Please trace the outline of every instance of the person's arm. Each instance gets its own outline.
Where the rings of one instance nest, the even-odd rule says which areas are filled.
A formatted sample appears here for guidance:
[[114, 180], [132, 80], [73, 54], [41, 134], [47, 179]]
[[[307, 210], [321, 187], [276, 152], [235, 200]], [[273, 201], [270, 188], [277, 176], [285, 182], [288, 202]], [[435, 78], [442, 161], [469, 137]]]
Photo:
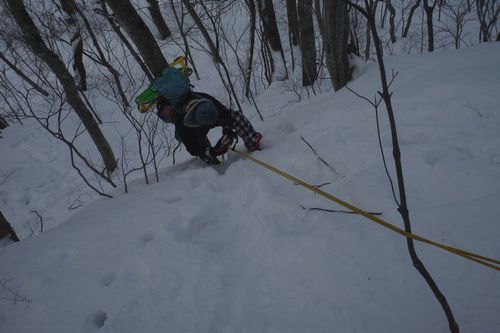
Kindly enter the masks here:
[[219, 114], [219, 118], [216, 123], [214, 127], [221, 126], [222, 128], [222, 135], [215, 146], [211, 150], [211, 154], [215, 156], [219, 156], [225, 154], [230, 146], [232, 145], [237, 136], [233, 128], [233, 123], [231, 115], [232, 111], [224, 105], [218, 100], [214, 97], [210, 95], [205, 93], [198, 92], [196, 93], [199, 97], [208, 99], [213, 102], [217, 109]]
[[210, 142], [207, 137], [208, 130], [201, 128], [190, 128], [180, 125], [182, 126], [176, 126], [176, 132], [182, 142], [185, 146], [187, 151], [192, 155], [200, 158], [209, 164], [220, 164], [220, 162], [217, 158], [213, 153], [214, 152]]

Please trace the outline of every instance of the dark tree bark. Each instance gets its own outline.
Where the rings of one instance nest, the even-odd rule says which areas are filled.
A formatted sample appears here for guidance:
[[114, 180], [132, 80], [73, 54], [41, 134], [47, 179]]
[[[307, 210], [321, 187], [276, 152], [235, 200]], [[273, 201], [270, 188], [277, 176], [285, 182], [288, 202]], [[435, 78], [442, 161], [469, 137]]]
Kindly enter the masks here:
[[286, 0], [287, 15], [288, 21], [288, 28], [290, 37], [291, 45], [296, 46], [298, 45], [299, 41], [299, 20], [297, 4], [297, 0]]
[[[269, 45], [274, 54], [271, 55], [271, 59], [272, 61], [271, 66], [272, 74], [273, 78], [279, 81], [287, 79], [288, 75], [286, 69], [286, 62], [284, 57], [284, 53], [276, 20], [276, 17], [273, 5], [272, 0], [257, 0], [259, 14], [261, 18], [262, 24], [264, 31], [264, 36], [266, 41]], [[279, 72], [280, 76], [276, 77], [276, 71], [277, 67], [276, 63], [277, 59], [275, 59], [275, 53], [279, 53], [282, 63], [284, 73], [280, 73]]]
[[120, 24], [130, 37], [139, 51], [152, 74], [161, 72], [162, 69], [168, 66], [168, 64], [151, 32], [145, 23], [139, 15], [129, 0], [105, 0], [111, 9]]
[[8, 222], [0, 211], [0, 239], [2, 239], [7, 236], [8, 236], [14, 241], [19, 241], [19, 239], [17, 235], [9, 222]]
[[327, 38], [325, 42], [326, 54], [326, 64], [331, 77], [332, 83], [335, 91], [339, 90], [347, 84], [351, 78], [352, 73], [352, 69], [349, 63], [348, 54], [349, 23], [347, 3], [342, 0], [325, 0], [325, 33]]
[[115, 170], [117, 163], [110, 145], [105, 138], [92, 114], [85, 105], [80, 96], [75, 81], [60, 58], [46, 46], [42, 38], [33, 21], [27, 12], [22, 1], [23, 0], [6, 0], [8, 9], [21, 29], [24, 40], [38, 57], [44, 61], [57, 77], [62, 84], [65, 91], [68, 102], [82, 121], [84, 125], [102, 157], [106, 169], [110, 172]]
[[301, 13], [299, 22], [300, 32], [300, 48], [302, 56], [302, 80], [303, 86], [310, 86], [316, 81], [316, 55], [315, 42], [313, 18], [312, 7], [312, 0], [298, 0], [298, 11]]
[[83, 42], [78, 21], [76, 14], [76, 3], [72, 0], [60, 0], [61, 6], [66, 15], [65, 20], [67, 27], [68, 25], [69, 30], [72, 35], [70, 41], [71, 45], [73, 49], [73, 61], [72, 66], [75, 73], [75, 80], [79, 89], [83, 91], [87, 90], [86, 76], [86, 72], [85, 67], [83, 63]]
[[[497, 2], [497, 0], [476, 0], [476, 8], [480, 25], [480, 31], [479, 40], [483, 42], [488, 42], [492, 41], [493, 30], [496, 26], [497, 19], [500, 14], [500, 6]], [[500, 32], [498, 32], [496, 37], [496, 41], [498, 41], [500, 37]]]
[[161, 11], [157, 0], [147, 0], [148, 4], [148, 9], [150, 13], [152, 19], [162, 39], [164, 40], [171, 36], [171, 32], [166, 23], [161, 13]]
[[105, 56], [103, 51], [99, 43], [91, 25], [84, 13], [79, 9], [77, 7], [76, 11], [80, 17], [87, 30], [87, 32], [91, 39], [97, 53], [99, 61], [97, 62], [104, 67], [108, 69], [112, 76], [116, 86], [117, 92], [121, 99], [123, 108], [125, 110], [130, 106], [129, 102], [127, 98], [124, 90], [120, 81], [120, 75], [118, 71], [111, 65]]
[[435, 0], [433, 4], [431, 5], [430, 6], [428, 0], [423, 0], [424, 10], [426, 14], [427, 20], [428, 45], [428, 51], [433, 53], [434, 49], [434, 39], [433, 20], [433, 12], [436, 6], [437, 0]]
[[94, 8], [94, 12], [98, 13], [100, 15], [104, 16], [114, 31], [125, 46], [139, 65], [144, 73], [148, 78], [151, 82], [154, 78], [154, 77], [140, 56], [135, 50], [129, 41], [123, 33], [118, 25], [112, 17], [107, 8], [105, 0], [99, 0], [95, 3], [101, 7]]
[[326, 39], [324, 12], [324, 2], [320, 0], [314, 0], [314, 11], [318, 25], [318, 26], [322, 40], [325, 41]]
[[391, 0], [386, 0], [386, 7], [390, 14], [389, 19], [389, 27], [390, 37], [391, 41], [393, 44], [396, 43], [395, 21], [396, 11], [391, 2]]
[[412, 18], [416, 9], [420, 6], [421, 0], [417, 0], [413, 6], [411, 7], [406, 24], [402, 37], [405, 38], [407, 37], [408, 33], [412, 20]]
[[[399, 202], [397, 202], [398, 210], [403, 220], [405, 231], [412, 234], [411, 223], [406, 194], [401, 155], [394, 111], [392, 103], [392, 93], [389, 91], [390, 83], [387, 78], [382, 49], [382, 43], [378, 35], [376, 24], [374, 7], [372, 0], [364, 0], [365, 9], [356, 4], [350, 3], [350, 5], [360, 11], [366, 18], [371, 28], [379, 69], [382, 86], [382, 91], [378, 92], [384, 102], [386, 107], [390, 125], [393, 150], [393, 155], [398, 184]], [[410, 257], [414, 266], [424, 279], [440, 304], [448, 320], [449, 328], [452, 333], [459, 333], [459, 328], [449, 304], [425, 266], [418, 256], [415, 249], [413, 240], [407, 237], [407, 246]]]
[[286, 0], [287, 17], [288, 25], [288, 34], [290, 47], [290, 51], [292, 64], [292, 71], [296, 70], [295, 69], [295, 62], [294, 47], [299, 46], [299, 28], [297, 6], [297, 0]]
[[245, 0], [249, 11], [250, 17], [250, 30], [249, 34], [250, 38], [249, 45], [249, 50], [248, 54], [246, 67], [245, 72], [245, 97], [250, 98], [251, 91], [250, 86], [253, 67], [254, 50], [255, 46], [256, 22], [256, 8], [254, 0]]

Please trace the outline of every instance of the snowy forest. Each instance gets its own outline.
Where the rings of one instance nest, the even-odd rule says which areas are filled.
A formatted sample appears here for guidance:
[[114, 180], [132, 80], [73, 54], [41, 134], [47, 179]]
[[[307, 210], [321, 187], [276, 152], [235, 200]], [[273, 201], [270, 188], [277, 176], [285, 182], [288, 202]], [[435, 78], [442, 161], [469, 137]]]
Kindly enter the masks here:
[[[500, 252], [497, 210], [500, 196], [500, 32], [498, 25], [499, 0], [0, 0], [0, 332], [285, 332], [498, 332], [500, 325]], [[137, 98], [166, 68], [181, 63], [188, 69], [192, 90], [211, 94], [230, 110], [239, 110], [263, 136], [260, 149], [249, 154], [239, 141], [221, 155], [221, 165], [208, 165], [188, 151], [173, 126], [162, 121], [155, 111], [139, 112]], [[213, 145], [222, 136], [216, 127], [207, 134]]]

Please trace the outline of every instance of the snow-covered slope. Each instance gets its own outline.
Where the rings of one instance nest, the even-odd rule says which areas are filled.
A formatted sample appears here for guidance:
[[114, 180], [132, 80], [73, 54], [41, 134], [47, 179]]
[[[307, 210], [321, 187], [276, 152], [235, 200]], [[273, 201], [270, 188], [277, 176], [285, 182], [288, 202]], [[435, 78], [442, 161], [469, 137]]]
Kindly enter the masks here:
[[[303, 209], [308, 208], [342, 209], [329, 202], [231, 153], [224, 165], [212, 168], [192, 158], [162, 170], [162, 181], [148, 186], [136, 179], [128, 195], [117, 189], [114, 199], [99, 199], [81, 209], [58, 227], [33, 238], [3, 248], [0, 254], [1, 279], [19, 294], [32, 300], [28, 303], [0, 300], [0, 332], [9, 332], [327, 332], [444, 332], [448, 330], [446, 319], [429, 288], [410, 263], [405, 239], [359, 216]], [[414, 232], [434, 240], [500, 259], [499, 226], [496, 212], [500, 197], [500, 43], [463, 50], [415, 56], [387, 58], [387, 68], [400, 71], [392, 87]], [[259, 99], [266, 122], [252, 121], [264, 135], [264, 149], [252, 155], [315, 185], [327, 183], [322, 189], [366, 210], [382, 212], [385, 220], [401, 226], [379, 152], [374, 109], [347, 90], [322, 94], [298, 103], [288, 103], [296, 96], [277, 84]], [[448, 300], [463, 332], [498, 332], [500, 325], [500, 273], [435, 248], [417, 244], [418, 252]], [[379, 87], [377, 66], [373, 63], [361, 69], [349, 87], [370, 98]], [[382, 141], [392, 174], [391, 143], [384, 108], [380, 110]], [[307, 141], [330, 166], [321, 163], [303, 140]], [[51, 155], [38, 151], [49, 168]], [[17, 145], [30, 149], [31, 142], [22, 139]], [[42, 188], [39, 196], [50, 194], [50, 188]]]

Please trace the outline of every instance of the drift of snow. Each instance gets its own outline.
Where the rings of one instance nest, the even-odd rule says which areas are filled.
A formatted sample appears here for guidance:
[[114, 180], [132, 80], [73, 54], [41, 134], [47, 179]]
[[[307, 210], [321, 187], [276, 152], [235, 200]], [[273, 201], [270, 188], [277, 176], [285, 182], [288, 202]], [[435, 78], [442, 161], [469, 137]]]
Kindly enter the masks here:
[[[0, 301], [0, 332], [135, 332], [446, 332], [448, 328], [445, 316], [427, 285], [410, 263], [405, 239], [358, 216], [305, 210], [311, 208], [342, 209], [329, 202], [231, 153], [224, 165], [212, 168], [192, 158], [161, 170], [162, 181], [147, 186], [138, 178], [127, 195], [117, 189], [113, 199], [100, 198], [80, 209], [59, 226], [36, 237], [4, 247], [0, 254], [1, 277], [30, 303]], [[499, 226], [496, 212], [500, 198], [500, 42], [458, 51], [386, 58], [386, 67], [400, 72], [392, 87], [413, 229], [415, 234], [494, 258], [500, 259]], [[378, 147], [374, 109], [345, 89], [324, 94], [281, 108], [295, 97], [276, 84], [258, 100], [266, 121], [251, 120], [264, 135], [263, 148], [255, 156], [312, 184], [325, 184], [322, 189], [364, 209], [382, 212], [385, 220], [401, 227]], [[498, 272], [426, 245], [416, 244], [417, 251], [450, 303], [462, 332], [499, 332], [500, 286]], [[2, 193], [3, 198], [19, 200], [39, 196], [40, 206], [65, 197], [54, 184], [69, 172], [54, 162], [57, 157], [36, 141], [42, 135], [8, 127], [0, 143], [2, 156], [13, 156], [14, 161], [43, 161], [33, 179], [48, 178], [39, 189], [30, 187], [30, 179], [17, 189]], [[379, 87], [377, 64], [367, 64], [349, 86], [360, 94], [371, 98]], [[380, 111], [383, 150], [391, 157], [391, 140], [384, 109]], [[303, 137], [331, 167], [320, 162], [300, 137]], [[53, 216], [68, 214], [55, 209]], [[76, 188], [78, 180], [67, 186]]]

